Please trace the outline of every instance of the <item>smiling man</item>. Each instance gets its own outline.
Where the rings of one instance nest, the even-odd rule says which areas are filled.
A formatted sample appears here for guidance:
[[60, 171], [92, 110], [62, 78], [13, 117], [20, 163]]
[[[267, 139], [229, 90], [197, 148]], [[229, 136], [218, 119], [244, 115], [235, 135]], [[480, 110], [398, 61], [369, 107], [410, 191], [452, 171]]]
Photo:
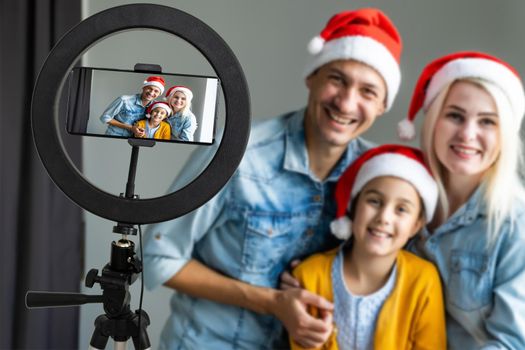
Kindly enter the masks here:
[[[380, 11], [372, 9], [341, 12], [333, 17], [319, 36], [313, 39], [309, 47], [312, 56], [305, 72], [309, 96], [306, 108], [257, 125], [252, 129], [249, 144], [239, 168], [225, 187], [204, 206], [181, 218], [149, 227], [144, 253], [145, 282], [149, 289], [162, 284], [176, 290], [171, 303], [172, 313], [162, 333], [161, 349], [267, 349], [288, 348], [288, 341], [282, 337], [282, 325], [301, 346], [310, 347], [320, 345], [326, 333], [332, 332], [332, 321], [329, 311], [323, 319], [312, 318], [305, 308], [310, 304], [326, 310], [333, 308], [329, 301], [301, 289], [277, 290], [279, 276], [291, 261], [334, 246], [338, 243], [329, 232], [329, 223], [335, 216], [334, 187], [341, 173], [370, 146], [358, 137], [370, 128], [375, 119], [391, 107], [400, 83], [399, 60], [401, 52], [401, 39], [392, 22]], [[180, 178], [184, 179], [193, 172], [189, 163]], [[193, 166], [200, 164], [196, 156], [191, 158]]]
[[144, 130], [136, 126], [135, 123], [140, 120], [145, 118], [145, 110], [153, 101], [163, 93], [165, 84], [165, 80], [160, 76], [149, 76], [143, 83], [142, 92], [138, 94], [121, 96], [114, 100], [106, 109], [101, 116], [100, 120], [108, 125], [105, 134], [114, 136], [131, 137], [134, 135], [137, 137], [144, 137]]

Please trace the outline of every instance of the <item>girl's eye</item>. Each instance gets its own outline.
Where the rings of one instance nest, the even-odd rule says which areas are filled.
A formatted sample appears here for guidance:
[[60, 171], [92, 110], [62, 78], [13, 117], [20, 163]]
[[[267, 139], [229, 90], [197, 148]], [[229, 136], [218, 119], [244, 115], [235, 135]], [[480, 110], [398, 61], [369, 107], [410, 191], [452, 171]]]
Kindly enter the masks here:
[[379, 206], [381, 204], [379, 199], [375, 198], [368, 198], [367, 201], [367, 203], [372, 205], [375, 206]]

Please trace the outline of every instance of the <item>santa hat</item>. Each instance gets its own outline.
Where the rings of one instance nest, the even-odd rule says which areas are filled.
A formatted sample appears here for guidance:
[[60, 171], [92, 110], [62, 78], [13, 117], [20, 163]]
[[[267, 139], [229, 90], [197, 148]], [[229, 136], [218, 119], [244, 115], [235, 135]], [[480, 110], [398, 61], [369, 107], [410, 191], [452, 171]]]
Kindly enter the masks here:
[[401, 75], [399, 66], [402, 47], [402, 43], [400, 35], [392, 22], [385, 14], [378, 10], [369, 8], [352, 11], [345, 11], [335, 15], [330, 19], [322, 32], [311, 40], [308, 46], [309, 52], [313, 55], [305, 70], [305, 76], [308, 76], [318, 68], [329, 62], [342, 59], [352, 59], [367, 64], [376, 70], [383, 78], [386, 84], [387, 92], [386, 110], [389, 110], [398, 91], [401, 79]]
[[166, 98], [168, 98], [168, 99], [176, 92], [180, 92], [184, 93], [188, 102], [191, 102], [193, 95], [192, 91], [187, 87], [185, 86], [174, 86], [170, 88], [169, 88], [166, 93]]
[[172, 110], [169, 105], [165, 102], [161, 101], [156, 101], [151, 104], [148, 107], [146, 111], [146, 117], [149, 118], [150, 118], [151, 112], [156, 108], [161, 108], [165, 110], [167, 114], [167, 118], [168, 117], [172, 114]]
[[371, 149], [364, 153], [351, 164], [341, 176], [335, 187], [336, 213], [336, 219], [330, 223], [331, 232], [340, 239], [348, 239], [351, 234], [351, 222], [347, 214], [350, 209], [351, 202], [369, 181], [375, 178], [385, 176], [397, 177], [412, 184], [419, 194], [424, 205], [425, 215], [427, 222], [432, 219], [438, 198], [438, 190], [437, 185], [425, 163], [422, 152], [416, 148], [400, 145], [391, 145], [387, 144]]
[[164, 91], [165, 85], [165, 79], [160, 76], [149, 76], [143, 83], [143, 88], [147, 86], [154, 86], [160, 89], [160, 93], [161, 95]]
[[497, 58], [487, 54], [478, 52], [458, 52], [436, 59], [424, 68], [414, 90], [407, 119], [402, 120], [398, 126], [399, 137], [404, 140], [412, 140], [415, 136], [415, 128], [413, 124], [416, 115], [421, 108], [426, 111], [435, 98], [444, 87], [456, 80], [468, 78], [476, 78], [490, 82], [498, 86], [507, 98], [515, 115], [521, 120], [525, 111], [525, 95], [521, 79], [517, 71], [507, 63]]

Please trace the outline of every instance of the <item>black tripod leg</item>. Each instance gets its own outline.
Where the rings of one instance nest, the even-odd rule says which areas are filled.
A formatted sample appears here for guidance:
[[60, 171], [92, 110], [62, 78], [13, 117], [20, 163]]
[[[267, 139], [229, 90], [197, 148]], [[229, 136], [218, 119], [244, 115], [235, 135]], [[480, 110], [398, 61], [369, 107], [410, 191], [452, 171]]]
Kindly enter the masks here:
[[103, 330], [104, 328], [104, 324], [109, 321], [106, 315], [101, 315], [96, 318], [95, 323], [95, 328], [92, 335], [90, 343], [91, 349], [98, 349], [100, 350], [105, 349], [108, 341], [108, 335], [104, 334]]
[[[135, 350], [144, 350], [152, 348], [150, 342], [146, 329], [150, 322], [149, 317], [146, 312], [142, 310], [141, 313], [140, 329], [138, 329], [138, 335], [133, 336], [132, 338]], [[133, 322], [136, 328], [140, 327], [139, 326], [138, 321], [139, 319], [138, 314], [139, 310], [136, 310], [134, 315]]]

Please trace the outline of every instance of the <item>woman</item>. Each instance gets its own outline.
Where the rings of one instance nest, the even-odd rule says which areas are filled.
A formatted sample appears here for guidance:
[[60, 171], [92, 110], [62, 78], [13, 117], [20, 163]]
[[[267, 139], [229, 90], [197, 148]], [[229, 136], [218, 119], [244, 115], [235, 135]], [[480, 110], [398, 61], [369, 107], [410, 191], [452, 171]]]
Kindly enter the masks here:
[[193, 97], [193, 93], [188, 87], [182, 86], [172, 86], [166, 93], [167, 100], [173, 112], [173, 114], [167, 120], [171, 127], [171, 135], [173, 140], [192, 141], [194, 140], [193, 134], [197, 128], [197, 123], [195, 115], [191, 111], [191, 102]]
[[525, 192], [519, 177], [522, 147], [519, 132], [525, 108], [525, 98], [522, 83], [516, 71], [506, 63], [492, 56], [475, 52], [462, 52], [445, 56], [430, 63], [424, 70], [416, 86], [409, 112], [409, 119], [400, 124], [400, 136], [411, 136], [412, 121], [421, 107], [425, 114], [422, 132], [422, 148], [440, 188], [440, 206], [432, 224], [410, 243], [409, 249], [435, 263], [439, 270], [444, 286], [447, 317], [447, 336], [449, 349], [525, 349]]

